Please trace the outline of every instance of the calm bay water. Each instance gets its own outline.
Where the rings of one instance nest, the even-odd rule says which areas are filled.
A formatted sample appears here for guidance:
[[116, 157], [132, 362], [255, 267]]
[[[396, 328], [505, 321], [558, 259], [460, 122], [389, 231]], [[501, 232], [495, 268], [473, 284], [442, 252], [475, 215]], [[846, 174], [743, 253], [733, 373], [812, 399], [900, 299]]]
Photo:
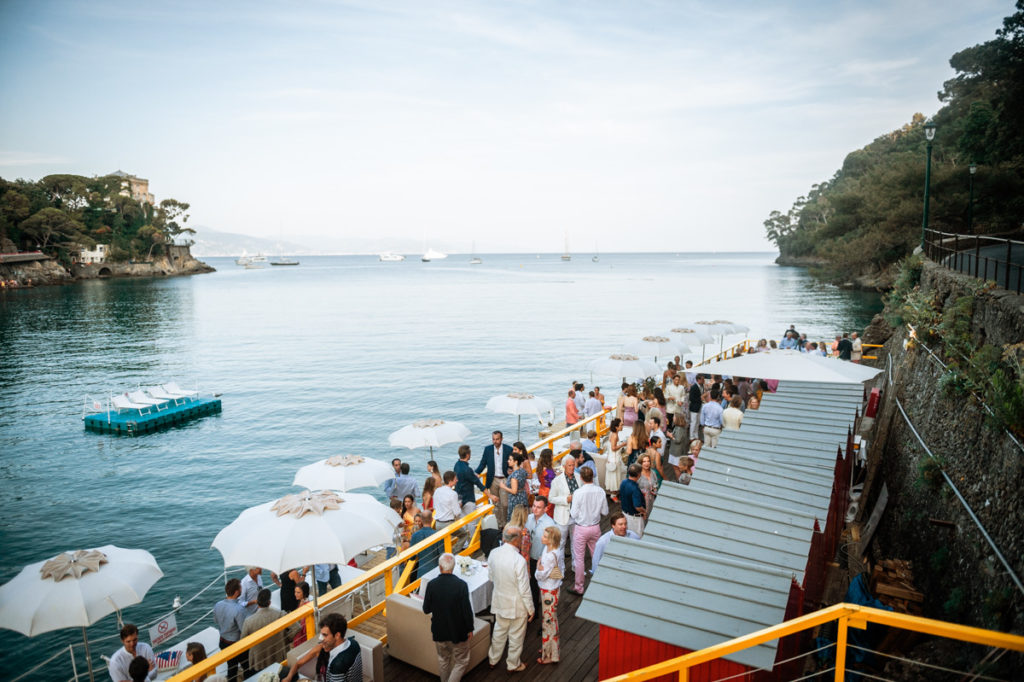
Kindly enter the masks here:
[[[567, 263], [552, 255], [483, 255], [484, 264], [471, 266], [466, 255], [435, 262], [379, 263], [376, 257], [305, 257], [299, 267], [245, 270], [229, 259], [209, 258], [217, 273], [183, 278], [102, 281], [0, 293], [0, 584], [9, 581], [26, 565], [68, 550], [111, 544], [150, 550], [165, 573], [143, 602], [124, 611], [124, 620], [142, 624], [168, 612], [175, 594], [187, 599], [218, 576], [224, 565], [209, 543], [244, 509], [296, 490], [290, 484], [297, 468], [329, 455], [353, 453], [388, 460], [397, 455], [412, 463], [414, 476], [424, 477], [427, 452], [389, 449], [386, 435], [418, 418], [435, 417], [463, 421], [471, 430], [474, 461], [496, 427], [514, 436], [516, 418], [484, 411], [487, 398], [511, 391], [529, 391], [561, 404], [572, 378], [592, 386], [587, 362], [620, 350], [626, 342], [702, 319], [727, 319], [749, 325], [753, 337], [779, 338], [790, 323], [819, 341], [841, 330], [863, 329], [881, 306], [877, 295], [845, 291], [815, 282], [802, 269], [777, 267], [769, 254], [605, 254], [594, 264], [587, 255]], [[169, 380], [223, 394], [223, 414], [138, 439], [85, 433], [80, 419], [84, 399]], [[76, 630], [54, 632], [31, 639], [0, 629], [0, 667], [9, 678], [81, 636]], [[91, 639], [115, 636], [92, 647], [95, 655], [116, 650], [116, 618], [111, 614], [89, 629]], [[223, 594], [215, 588], [177, 614], [180, 628], [197, 618]], [[67, 655], [34, 679], [68, 679], [71, 674]], [[435, 453], [443, 469], [453, 466], [457, 444]], [[609, 399], [617, 395], [617, 378], [595, 377]]]

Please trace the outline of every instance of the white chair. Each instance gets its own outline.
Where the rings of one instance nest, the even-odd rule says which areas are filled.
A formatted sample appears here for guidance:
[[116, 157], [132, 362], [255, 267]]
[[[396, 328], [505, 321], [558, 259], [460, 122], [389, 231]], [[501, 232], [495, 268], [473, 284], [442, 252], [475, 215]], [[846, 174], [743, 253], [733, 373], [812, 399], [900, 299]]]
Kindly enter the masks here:
[[148, 404], [132, 402], [127, 396], [111, 396], [111, 402], [118, 411], [125, 410], [135, 410], [139, 411], [140, 415], [146, 414], [152, 412], [152, 405]]
[[137, 390], [125, 393], [128, 399], [135, 403], [142, 404], [147, 404], [156, 407], [157, 411], [169, 408], [168, 401], [164, 399], [159, 399], [148, 396], [141, 390]]
[[153, 398], [168, 401], [173, 401], [176, 405], [180, 405], [184, 403], [186, 397], [184, 396], [170, 394], [160, 386], [155, 386], [146, 388], [146, 392]]
[[198, 395], [198, 391], [190, 391], [182, 389], [174, 382], [169, 382], [162, 385], [162, 387], [167, 393], [181, 397], [193, 397]]

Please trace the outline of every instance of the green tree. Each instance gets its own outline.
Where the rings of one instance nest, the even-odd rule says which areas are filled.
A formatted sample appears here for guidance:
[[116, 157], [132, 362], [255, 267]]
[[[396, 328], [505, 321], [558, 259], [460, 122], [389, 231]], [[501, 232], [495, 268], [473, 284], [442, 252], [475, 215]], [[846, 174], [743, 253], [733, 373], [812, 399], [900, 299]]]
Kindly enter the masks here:
[[93, 246], [96, 242], [84, 233], [84, 225], [64, 211], [51, 207], [40, 210], [22, 222], [21, 227], [24, 234], [35, 241], [43, 251], [55, 246], [70, 248], [77, 244], [88, 246]]

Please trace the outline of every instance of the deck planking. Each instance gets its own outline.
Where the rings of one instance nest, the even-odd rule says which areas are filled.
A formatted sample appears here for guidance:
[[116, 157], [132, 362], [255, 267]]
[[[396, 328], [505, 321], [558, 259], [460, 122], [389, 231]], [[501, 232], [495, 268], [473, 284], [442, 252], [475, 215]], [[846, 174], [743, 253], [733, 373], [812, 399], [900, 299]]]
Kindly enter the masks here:
[[[534, 681], [585, 682], [598, 679], [599, 649], [599, 624], [575, 617], [576, 611], [583, 598], [568, 591], [573, 585], [574, 576], [571, 559], [566, 558], [566, 574], [559, 596], [558, 612], [559, 622], [560, 660], [558, 664], [541, 665], [537, 663], [541, 647], [541, 628], [539, 612], [528, 625], [521, 660], [528, 666], [522, 674], [512, 674], [507, 671], [504, 657], [495, 669], [491, 670], [486, 659], [466, 674], [463, 679], [470, 682], [517, 679]], [[399, 679], [410, 682], [438, 680], [436, 676], [389, 656], [385, 647], [383, 676], [385, 680]], [[620, 510], [617, 502], [609, 502], [610, 514]], [[609, 525], [606, 516], [602, 521], [602, 530], [607, 532]], [[590, 559], [588, 554], [585, 567], [590, 568]]]

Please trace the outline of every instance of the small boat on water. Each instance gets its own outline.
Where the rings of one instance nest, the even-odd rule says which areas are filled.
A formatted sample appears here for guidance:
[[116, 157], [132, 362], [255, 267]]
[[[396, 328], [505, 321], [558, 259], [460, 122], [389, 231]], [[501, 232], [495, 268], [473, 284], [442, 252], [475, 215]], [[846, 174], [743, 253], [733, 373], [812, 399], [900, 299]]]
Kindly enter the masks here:
[[482, 264], [482, 259], [477, 256], [475, 252], [475, 240], [472, 246], [471, 258], [469, 262], [474, 265], [478, 264]]
[[561, 261], [571, 261], [571, 256], [569, 252], [568, 238], [566, 232], [564, 240], [564, 250], [561, 256]]
[[421, 258], [421, 262], [430, 262], [433, 260], [438, 260], [442, 259], [447, 258], [447, 254], [443, 253], [431, 248], [428, 248]]
[[250, 257], [250, 263], [264, 263], [268, 261], [267, 257], [259, 253], [257, 255]]
[[249, 262], [244, 265], [246, 270], [253, 269], [264, 269], [266, 265], [262, 262]]
[[243, 249], [242, 254], [237, 258], [235, 260], [236, 265], [242, 266], [247, 265], [251, 262], [251, 257], [247, 255], [246, 251], [247, 250]]
[[379, 262], [399, 262], [405, 260], [405, 256], [400, 254], [390, 253], [392, 252], [388, 252], [379, 254]]
[[270, 264], [272, 266], [296, 266], [300, 264], [297, 260], [282, 257], [275, 261], [271, 261]]

